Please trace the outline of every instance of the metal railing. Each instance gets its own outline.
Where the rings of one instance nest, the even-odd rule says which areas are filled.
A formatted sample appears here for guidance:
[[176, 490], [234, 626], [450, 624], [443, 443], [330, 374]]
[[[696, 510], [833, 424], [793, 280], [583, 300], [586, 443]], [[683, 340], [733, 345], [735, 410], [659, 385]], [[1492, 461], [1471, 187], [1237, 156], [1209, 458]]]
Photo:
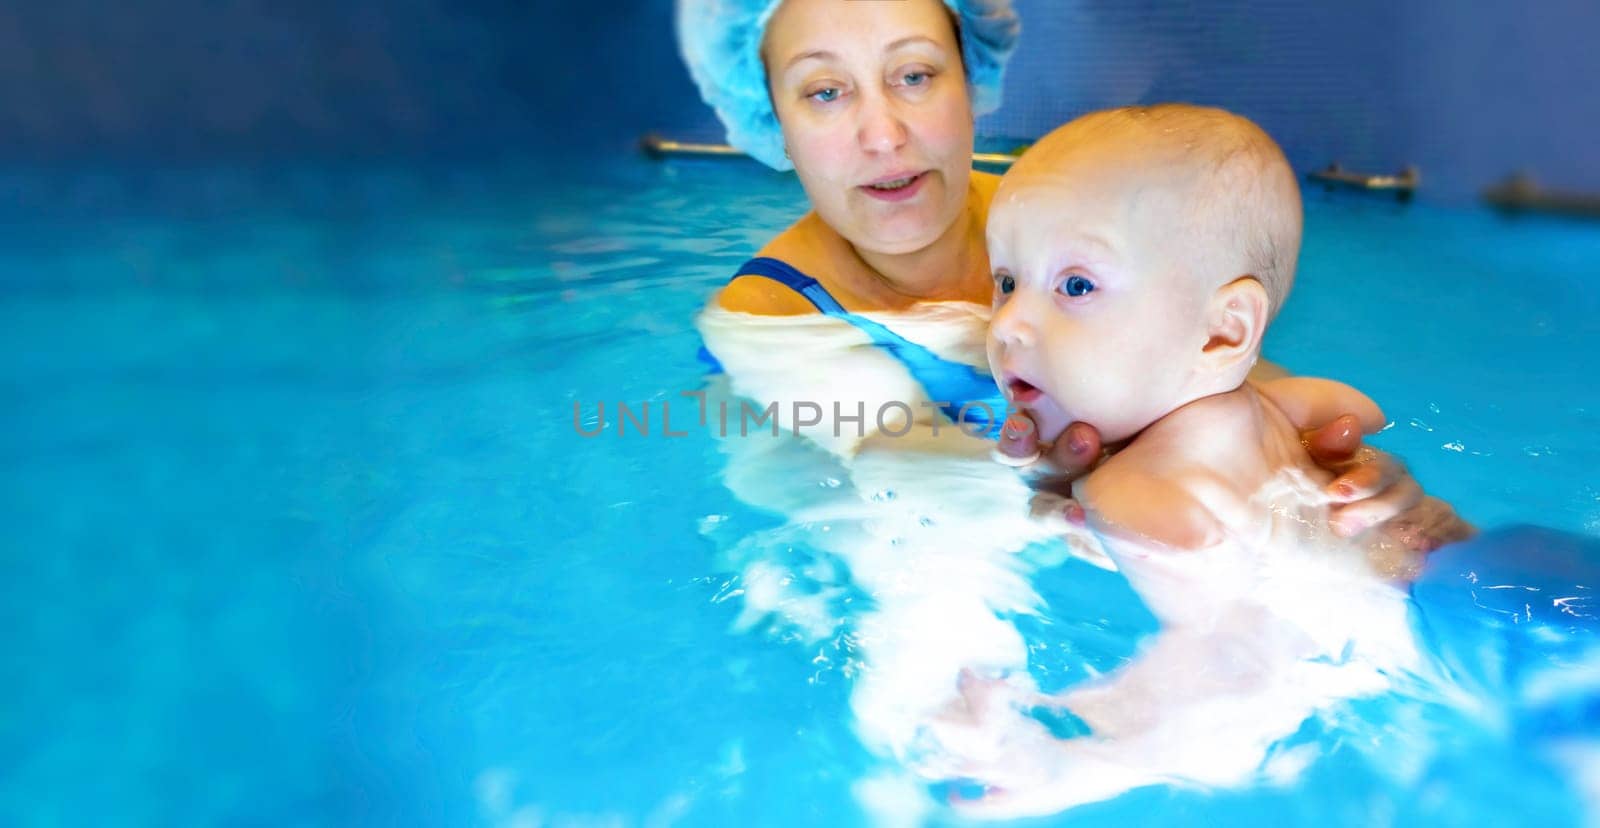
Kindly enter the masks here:
[[[687, 142], [674, 140], [652, 133], [641, 137], [640, 146], [644, 153], [652, 158], [661, 159], [676, 157], [718, 157], [735, 158], [746, 157], [744, 153], [733, 147], [722, 144]], [[989, 167], [1006, 168], [1016, 161], [1017, 155], [1002, 153], [975, 153], [971, 156], [975, 165]]]
[[1364, 173], [1345, 170], [1335, 161], [1324, 169], [1308, 173], [1306, 177], [1310, 180], [1324, 185], [1328, 190], [1340, 188], [1392, 193], [1401, 201], [1410, 201], [1420, 183], [1420, 171], [1414, 166], [1409, 166], [1399, 173], [1392, 175]]
[[[1548, 213], [1600, 219], [1600, 195], [1548, 189], [1542, 187], [1526, 174], [1516, 174], [1485, 190], [1482, 195], [1485, 202], [1506, 213]], [[1403, 203], [1411, 201], [1421, 183], [1420, 169], [1409, 165], [1397, 174], [1366, 173], [1348, 170], [1335, 161], [1322, 169], [1306, 173], [1306, 179], [1329, 190], [1343, 189], [1390, 194]], [[678, 141], [652, 133], [641, 137], [641, 149], [650, 157], [660, 159], [679, 157], [722, 158], [744, 158], [746, 153], [725, 144]], [[1002, 170], [1011, 166], [1022, 152], [1023, 146], [1012, 153], [973, 153], [972, 160], [975, 166]]]
[[1586, 218], [1600, 218], [1600, 194], [1590, 194], [1546, 189], [1540, 186], [1528, 174], [1516, 174], [1485, 190], [1482, 195], [1485, 202], [1504, 212], [1513, 213], [1538, 212]]

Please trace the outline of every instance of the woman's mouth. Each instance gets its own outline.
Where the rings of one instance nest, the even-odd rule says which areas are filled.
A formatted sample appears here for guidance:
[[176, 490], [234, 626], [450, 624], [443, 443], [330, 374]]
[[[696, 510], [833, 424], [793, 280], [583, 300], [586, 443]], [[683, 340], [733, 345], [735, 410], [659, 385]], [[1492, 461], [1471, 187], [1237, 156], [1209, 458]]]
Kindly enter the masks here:
[[926, 173], [917, 173], [913, 174], [898, 174], [893, 177], [882, 178], [857, 188], [870, 197], [885, 201], [901, 201], [911, 198], [919, 191], [926, 177]]

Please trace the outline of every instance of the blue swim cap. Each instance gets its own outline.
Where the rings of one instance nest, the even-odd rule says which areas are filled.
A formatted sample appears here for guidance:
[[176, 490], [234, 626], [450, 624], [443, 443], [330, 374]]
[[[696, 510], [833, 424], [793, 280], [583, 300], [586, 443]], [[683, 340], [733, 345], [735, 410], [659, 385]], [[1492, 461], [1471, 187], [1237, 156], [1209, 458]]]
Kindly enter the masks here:
[[[785, 155], [781, 130], [770, 100], [760, 49], [765, 25], [782, 0], [677, 0], [677, 32], [681, 53], [705, 101], [712, 106], [727, 130], [727, 142], [776, 170], [793, 169]], [[1000, 105], [1004, 67], [1016, 43], [1021, 24], [1010, 0], [942, 0], [959, 18], [963, 62], [975, 116], [994, 111]]]

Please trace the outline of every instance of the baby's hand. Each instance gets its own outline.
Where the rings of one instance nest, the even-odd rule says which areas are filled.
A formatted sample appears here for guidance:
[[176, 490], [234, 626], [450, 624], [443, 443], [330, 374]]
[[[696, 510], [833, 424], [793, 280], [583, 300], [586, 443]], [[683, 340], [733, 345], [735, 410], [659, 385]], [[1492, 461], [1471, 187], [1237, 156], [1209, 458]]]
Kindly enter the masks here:
[[1042, 723], [1027, 714], [1028, 708], [1053, 705], [1053, 701], [1039, 693], [1027, 673], [1004, 676], [982, 676], [969, 669], [961, 672], [957, 684], [958, 693], [947, 708], [927, 726], [928, 752], [919, 769], [928, 776], [974, 780], [980, 783], [1004, 782], [1012, 784], [1036, 778], [1035, 759], [1056, 740]]
[[1037, 702], [1040, 696], [1026, 673], [1006, 676], [981, 676], [970, 669], [963, 669], [957, 679], [957, 694], [932, 724], [933, 733], [943, 753], [961, 758], [952, 767], [950, 775], [964, 775], [974, 768], [994, 761], [1000, 754], [1008, 735], [1023, 723], [1022, 709]]
[[1091, 532], [1087, 531], [1087, 515], [1082, 505], [1076, 500], [1051, 491], [1036, 491], [1030, 500], [1030, 517], [1039, 523], [1048, 531], [1058, 533], [1063, 537], [1070, 554], [1088, 563], [1104, 569], [1114, 570], [1115, 566], [1098, 538]]
[[968, 777], [981, 792], [976, 796], [965, 796], [961, 790], [952, 790], [948, 802], [956, 812], [967, 818], [993, 820], [1052, 815], [1088, 803], [1111, 799], [1134, 788], [1171, 781], [1141, 766], [1146, 757], [1130, 755], [1117, 744], [1090, 737], [1063, 740], [1045, 736], [1032, 744], [1018, 745], [1001, 760]]
[[982, 820], [1003, 820], [1050, 815], [1096, 800], [1073, 795], [1073, 787], [1056, 782], [1043, 765], [1053, 760], [1045, 758], [1054, 751], [1048, 751], [1035, 758], [1035, 771], [1028, 779], [1018, 778], [1014, 786], [997, 783], [983, 784], [979, 795], [970, 797], [952, 789], [948, 802], [956, 812], [969, 819]]
[[[1012, 707], [1009, 713], [1017, 724], [998, 730], [1005, 735], [986, 756], [969, 756], [960, 774], [967, 784], [950, 790], [948, 801], [954, 810], [966, 817], [978, 819], [1004, 819], [1051, 814], [1107, 796], [1101, 780], [1088, 780], [1086, 785], [1074, 783], [1071, 776], [1077, 772], [1073, 744], [1085, 740], [1056, 738], [1041, 724]], [[992, 688], [980, 685], [971, 691], [981, 695], [991, 692]], [[1082, 771], [1094, 774], [1096, 763], [1091, 761]], [[975, 796], [968, 794], [974, 788], [980, 792]]]
[[1074, 499], [1052, 491], [1037, 491], [1030, 500], [1030, 516], [1035, 520], [1052, 525], [1061, 532], [1086, 526], [1086, 514], [1081, 504]]

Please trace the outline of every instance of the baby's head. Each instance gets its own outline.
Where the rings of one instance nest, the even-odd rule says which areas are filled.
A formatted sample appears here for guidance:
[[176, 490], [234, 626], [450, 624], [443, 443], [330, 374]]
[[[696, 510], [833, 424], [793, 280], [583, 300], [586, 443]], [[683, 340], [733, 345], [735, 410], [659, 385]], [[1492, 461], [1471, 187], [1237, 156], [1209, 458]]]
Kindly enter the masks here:
[[1014, 406], [1032, 412], [1046, 440], [1077, 419], [1095, 426], [1107, 442], [1126, 439], [1187, 402], [1239, 387], [1254, 364], [1265, 328], [1290, 291], [1300, 241], [1302, 218], [1298, 184], [1281, 150], [1265, 132], [1247, 119], [1216, 109], [1171, 104], [1094, 112], [1057, 129], [1033, 146], [1002, 180], [987, 221], [988, 250], [995, 279], [995, 311], [988, 343], [993, 373]]

